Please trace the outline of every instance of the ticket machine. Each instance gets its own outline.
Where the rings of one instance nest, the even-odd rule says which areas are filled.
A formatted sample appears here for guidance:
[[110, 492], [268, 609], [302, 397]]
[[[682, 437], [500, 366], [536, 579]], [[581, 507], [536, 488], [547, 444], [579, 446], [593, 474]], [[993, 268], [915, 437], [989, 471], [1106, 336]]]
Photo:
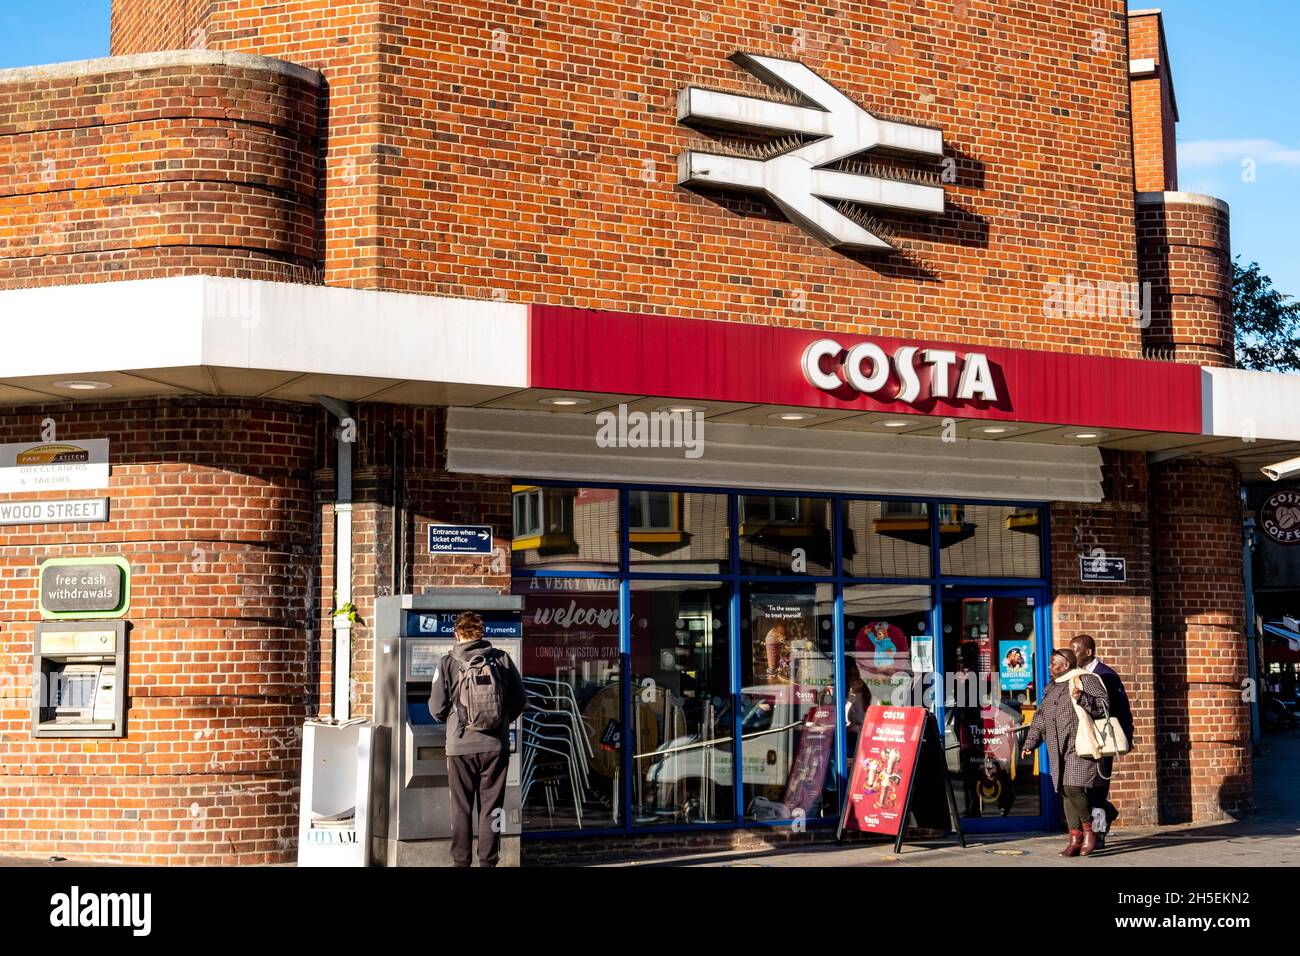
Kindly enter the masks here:
[[[438, 663], [455, 645], [453, 625], [459, 613], [472, 609], [483, 618], [486, 638], [509, 655], [521, 671], [522, 597], [484, 589], [452, 589], [377, 599], [375, 612], [374, 717], [376, 729], [373, 789], [372, 856], [376, 863], [389, 866], [450, 866], [450, 800], [445, 749], [446, 725], [429, 714], [428, 703]], [[521, 823], [521, 726], [518, 720], [510, 731], [510, 754], [499, 866], [518, 866]]]
[[34, 643], [32, 733], [34, 737], [120, 737], [124, 735], [125, 644], [126, 624], [122, 621], [53, 621], [37, 623]]

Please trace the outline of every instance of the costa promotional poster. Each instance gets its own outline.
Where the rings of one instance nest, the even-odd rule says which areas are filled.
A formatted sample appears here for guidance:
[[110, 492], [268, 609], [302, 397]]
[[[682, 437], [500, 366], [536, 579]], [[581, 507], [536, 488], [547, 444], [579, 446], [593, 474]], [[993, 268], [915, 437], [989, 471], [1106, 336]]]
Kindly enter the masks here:
[[896, 836], [903, 826], [908, 794], [919, 752], [927, 711], [920, 707], [891, 707], [876, 705], [868, 708], [850, 778], [844, 828]]

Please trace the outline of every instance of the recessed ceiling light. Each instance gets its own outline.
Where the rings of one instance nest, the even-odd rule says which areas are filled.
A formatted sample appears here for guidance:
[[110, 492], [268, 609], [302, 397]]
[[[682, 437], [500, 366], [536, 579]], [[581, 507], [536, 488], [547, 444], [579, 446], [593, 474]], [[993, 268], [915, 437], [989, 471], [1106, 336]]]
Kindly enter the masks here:
[[989, 426], [981, 427], [976, 430], [980, 433], [992, 435], [1009, 433], [1017, 430], [1015, 426], [1001, 425], [996, 426]]
[[566, 396], [560, 397], [551, 397], [541, 399], [538, 403], [555, 406], [562, 406], [566, 407], [590, 404], [589, 399]]
[[900, 428], [907, 427], [913, 423], [905, 420], [889, 420], [875, 423], [887, 428]]
[[1105, 437], [1108, 433], [1101, 431], [1089, 431], [1083, 432], [1070, 433], [1068, 437], [1079, 440], [1092, 440]]
[[817, 416], [811, 413], [788, 412], [786, 413], [775, 413], [768, 416], [770, 418], [782, 421], [793, 422], [811, 419]]
[[105, 390], [113, 387], [111, 383], [89, 380], [69, 380], [54, 383], [55, 387], [81, 391], [100, 390]]
[[691, 413], [707, 411], [707, 407], [700, 405], [678, 404], [658, 406], [657, 410], [661, 411], [679, 413]]

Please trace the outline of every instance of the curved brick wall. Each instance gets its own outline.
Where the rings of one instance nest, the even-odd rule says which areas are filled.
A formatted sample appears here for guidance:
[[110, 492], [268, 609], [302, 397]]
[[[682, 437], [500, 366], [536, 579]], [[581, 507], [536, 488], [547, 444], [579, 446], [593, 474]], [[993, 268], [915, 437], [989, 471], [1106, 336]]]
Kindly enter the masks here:
[[1224, 203], [1210, 197], [1179, 193], [1139, 193], [1136, 209], [1140, 276], [1143, 281], [1151, 283], [1152, 320], [1143, 343], [1149, 348], [1168, 352], [1177, 361], [1216, 366], [1232, 366], [1234, 330], [1231, 307], [1231, 264], [1228, 209]]
[[[321, 614], [312, 477], [322, 412], [310, 407], [206, 398], [47, 406], [0, 416], [0, 442], [32, 441], [46, 416], [56, 420], [59, 438], [108, 437], [112, 470], [107, 490], [67, 492], [65, 498], [109, 494], [110, 520], [102, 524], [0, 527], [0, 634], [0, 854], [64, 856], [123, 862], [262, 863], [294, 858], [301, 723], [316, 714], [320, 664], [316, 621]], [[30, 677], [38, 566], [44, 557], [121, 554], [132, 564], [126, 738], [85, 740], [30, 738]]]
[[196, 273], [311, 282], [317, 274], [317, 155], [319, 136], [318, 74], [265, 58], [188, 51], [0, 72], [0, 288]]
[[1234, 463], [1214, 460], [1178, 460], [1155, 466], [1151, 474], [1152, 514], [1152, 560], [1155, 586], [1153, 616], [1159, 785], [1162, 822], [1215, 820], [1248, 812], [1252, 805], [1252, 775], [1249, 707], [1243, 699], [1244, 680], [1249, 676], [1242, 636], [1244, 621], [1241, 514], [1238, 474]]

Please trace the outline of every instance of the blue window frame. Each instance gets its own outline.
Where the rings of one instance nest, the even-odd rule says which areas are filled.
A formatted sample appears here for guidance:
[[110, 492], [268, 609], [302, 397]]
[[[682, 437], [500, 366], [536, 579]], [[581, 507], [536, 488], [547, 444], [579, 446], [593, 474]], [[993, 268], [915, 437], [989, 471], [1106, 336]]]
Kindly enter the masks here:
[[[516, 581], [539, 577], [607, 579], [616, 582], [620, 603], [618, 635], [622, 692], [622, 727], [633, 727], [632, 698], [627, 677], [633, 673], [630, 618], [632, 581], [726, 582], [729, 607], [727, 651], [731, 669], [732, 747], [741, 747], [743, 715], [739, 703], [742, 675], [740, 654], [744, 585], [768, 583], [777, 585], [828, 584], [833, 590], [834, 691], [835, 731], [834, 762], [835, 790], [842, 798], [847, 784], [847, 763], [852, 757], [845, 752], [845, 682], [844, 587], [863, 584], [926, 585], [931, 592], [930, 633], [940, 640], [943, 600], [957, 593], [1030, 598], [1034, 600], [1037, 687], [1045, 686], [1047, 656], [1051, 649], [1050, 576], [1047, 503], [1042, 502], [785, 491], [759, 489], [617, 484], [595, 482], [534, 480], [523, 476], [514, 479], [517, 486], [604, 489], [617, 493], [620, 513], [618, 570], [584, 570], [559, 564], [533, 563], [511, 569]], [[728, 548], [717, 572], [693, 574], [680, 567], [656, 573], [630, 561], [630, 494], [646, 492], [728, 496]], [[829, 500], [833, 543], [828, 574], [767, 574], [741, 573], [740, 503], [743, 496]], [[1010, 508], [1005, 526], [1032, 527], [1039, 538], [1040, 569], [1036, 577], [1017, 577], [943, 573], [943, 535], [961, 532], [950, 527], [965, 506]], [[905, 520], [922, 515], [929, 525], [929, 574], [905, 576], [855, 576], [844, 573], [844, 534], [847, 502], [889, 502], [893, 506], [881, 508], [882, 516]], [[617, 826], [588, 829], [525, 830], [524, 838], [531, 839], [724, 829], [789, 826], [790, 820], [764, 821], [745, 818], [742, 760], [732, 759], [734, 811], [729, 822], [651, 825], [635, 822], [627, 808], [633, 807], [633, 782], [629, 771], [633, 749], [626, 731], [622, 734], [619, 803], [623, 809]], [[1043, 774], [1040, 815], [977, 822], [971, 830], [1031, 830], [1056, 825], [1057, 802], [1050, 792], [1050, 782]], [[834, 825], [836, 819], [808, 819], [808, 827]], [[935, 676], [941, 678], [943, 666], [936, 648]], [[777, 509], [781, 515], [799, 514], [799, 507]], [[934, 709], [941, 722], [944, 716], [941, 700]]]

